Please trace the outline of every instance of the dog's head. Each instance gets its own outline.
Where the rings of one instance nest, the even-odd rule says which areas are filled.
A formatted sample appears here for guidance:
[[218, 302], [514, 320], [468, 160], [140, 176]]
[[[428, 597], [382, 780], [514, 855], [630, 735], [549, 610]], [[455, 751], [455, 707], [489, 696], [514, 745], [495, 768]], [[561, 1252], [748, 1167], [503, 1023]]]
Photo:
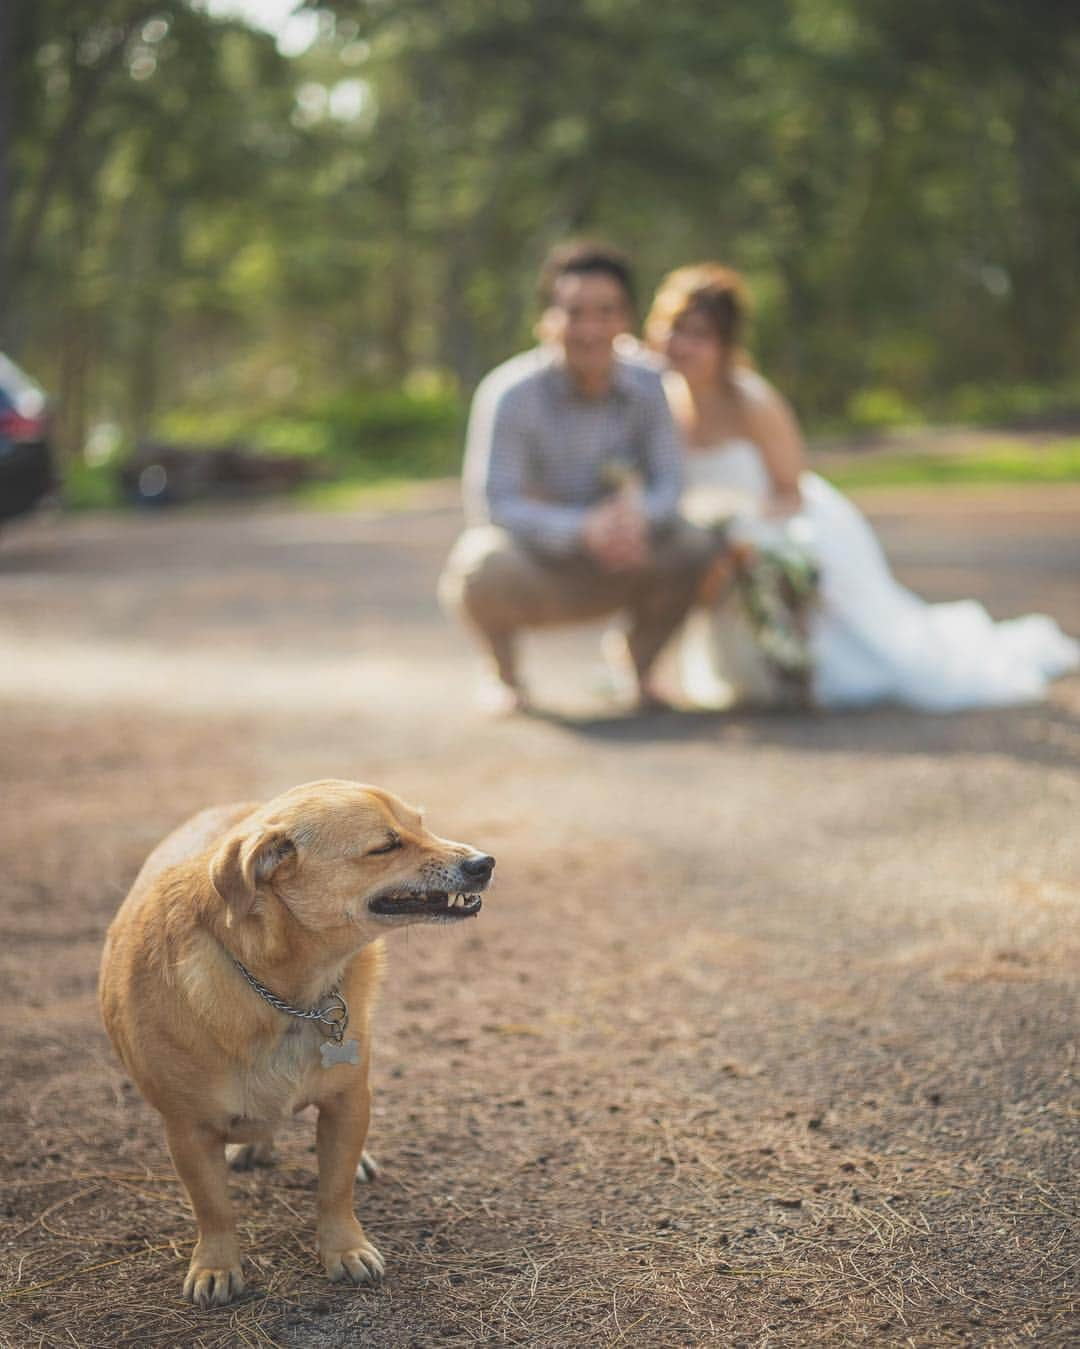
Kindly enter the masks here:
[[481, 907], [480, 893], [490, 885], [495, 859], [468, 845], [440, 838], [426, 828], [418, 811], [383, 789], [340, 780], [329, 780], [299, 786], [270, 801], [230, 832], [210, 860], [211, 881], [236, 918], [255, 913], [261, 899], [273, 894], [310, 931], [327, 933], [335, 928], [366, 929], [372, 936], [389, 927], [421, 922], [456, 922], [475, 915]]

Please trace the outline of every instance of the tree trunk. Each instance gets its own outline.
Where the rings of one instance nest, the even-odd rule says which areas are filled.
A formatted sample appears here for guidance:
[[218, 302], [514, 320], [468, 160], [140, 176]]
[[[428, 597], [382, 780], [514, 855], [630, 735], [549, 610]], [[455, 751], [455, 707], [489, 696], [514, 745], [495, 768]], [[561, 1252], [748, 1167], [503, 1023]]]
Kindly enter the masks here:
[[1020, 242], [1014, 266], [1013, 313], [1018, 342], [1018, 369], [1025, 379], [1042, 382], [1057, 380], [1067, 373], [1069, 329], [1074, 321], [1075, 279], [1071, 266], [1076, 235], [1075, 204], [1069, 200], [1068, 156], [1059, 151], [1060, 132], [1049, 94], [1028, 81], [1021, 98], [1016, 141], [1018, 180], [1021, 186], [1018, 205]]
[[471, 268], [466, 247], [465, 251], [456, 251], [451, 257], [444, 278], [441, 321], [439, 326], [441, 363], [453, 371], [462, 387], [471, 388], [477, 381], [481, 372], [477, 368], [477, 359], [474, 322], [464, 301], [464, 296]]
[[386, 181], [391, 254], [383, 283], [381, 299], [381, 344], [389, 377], [396, 382], [403, 381], [411, 369], [412, 347], [411, 336], [413, 316], [415, 255], [410, 233], [410, 177], [407, 151], [403, 149]]
[[81, 457], [86, 443], [88, 423], [88, 392], [91, 349], [88, 315], [77, 299], [67, 310], [60, 355], [55, 439], [61, 460]]
[[[72, 43], [69, 68], [70, 98], [62, 121], [48, 148], [43, 169], [29, 194], [29, 202], [14, 232], [9, 252], [9, 288], [13, 290], [19, 278], [27, 274], [33, 263], [46, 213], [72, 162], [94, 107], [104, 90], [110, 74], [120, 65], [130, 37], [154, 12], [152, 4], [140, 7], [117, 24], [111, 44], [95, 65], [89, 67], [78, 64], [76, 42]], [[8, 13], [10, 0], [0, 0], [0, 13]]]

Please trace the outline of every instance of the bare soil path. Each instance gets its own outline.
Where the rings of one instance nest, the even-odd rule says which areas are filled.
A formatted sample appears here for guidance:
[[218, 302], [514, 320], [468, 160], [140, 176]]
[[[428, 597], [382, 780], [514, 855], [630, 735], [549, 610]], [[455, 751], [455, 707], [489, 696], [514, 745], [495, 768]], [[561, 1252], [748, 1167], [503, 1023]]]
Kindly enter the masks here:
[[[437, 614], [432, 583], [459, 522], [451, 496], [433, 487], [400, 513], [333, 517], [281, 509], [30, 521], [0, 539], [0, 1025], [0, 1346], [131, 1346], [738, 1345], [1065, 1345], [1079, 1340], [1077, 971], [1080, 966], [1080, 679], [1062, 681], [1046, 706], [936, 718], [890, 709], [845, 716], [619, 716], [605, 696], [593, 630], [534, 641], [529, 652], [536, 685], [561, 715], [490, 724], [470, 710], [471, 651]], [[313, 1254], [313, 1124], [297, 1121], [278, 1170], [235, 1181], [251, 1291], [237, 1307], [200, 1314], [179, 1298], [192, 1227], [153, 1112], [131, 1090], [98, 1025], [93, 992], [102, 933], [147, 850], [196, 808], [329, 775], [374, 780], [424, 804], [439, 830], [495, 852], [500, 882], [477, 921], [461, 931], [416, 930], [393, 941], [378, 1025], [373, 1146], [384, 1173], [357, 1197], [361, 1216], [389, 1264], [381, 1290], [343, 1290], [323, 1283]], [[978, 596], [1000, 617], [1038, 608], [1080, 631], [1080, 490], [869, 493], [863, 498], [903, 579], [931, 599]]]

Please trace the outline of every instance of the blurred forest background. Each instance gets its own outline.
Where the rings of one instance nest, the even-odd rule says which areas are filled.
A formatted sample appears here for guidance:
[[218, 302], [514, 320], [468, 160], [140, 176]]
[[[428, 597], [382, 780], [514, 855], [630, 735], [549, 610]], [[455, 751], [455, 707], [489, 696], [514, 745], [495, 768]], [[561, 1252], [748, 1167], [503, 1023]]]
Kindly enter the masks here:
[[746, 271], [758, 301], [751, 349], [814, 430], [939, 421], [993, 421], [1080, 407], [1080, 7], [1072, 0], [689, 0], [327, 0], [282, 39], [184, 0], [9, 0], [0, 7], [0, 345], [47, 387], [58, 408], [57, 439], [70, 461], [99, 461], [147, 436], [209, 442], [239, 438], [272, 450], [345, 457], [411, 472], [449, 471], [457, 461], [462, 407], [483, 370], [531, 342], [536, 266], [549, 245], [571, 234], [602, 234], [632, 251], [645, 294], [669, 266], [710, 256]]

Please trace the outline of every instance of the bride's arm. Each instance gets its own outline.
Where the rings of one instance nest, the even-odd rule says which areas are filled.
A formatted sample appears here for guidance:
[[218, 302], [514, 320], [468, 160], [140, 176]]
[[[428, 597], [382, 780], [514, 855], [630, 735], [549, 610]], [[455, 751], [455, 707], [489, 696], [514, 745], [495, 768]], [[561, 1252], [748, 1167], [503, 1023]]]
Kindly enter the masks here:
[[758, 448], [770, 477], [772, 485], [772, 496], [767, 508], [769, 514], [780, 515], [795, 513], [801, 508], [800, 475], [805, 468], [805, 446], [798, 422], [786, 401], [763, 377], [753, 374], [752, 386], [741, 390], [746, 427], [750, 437]]

